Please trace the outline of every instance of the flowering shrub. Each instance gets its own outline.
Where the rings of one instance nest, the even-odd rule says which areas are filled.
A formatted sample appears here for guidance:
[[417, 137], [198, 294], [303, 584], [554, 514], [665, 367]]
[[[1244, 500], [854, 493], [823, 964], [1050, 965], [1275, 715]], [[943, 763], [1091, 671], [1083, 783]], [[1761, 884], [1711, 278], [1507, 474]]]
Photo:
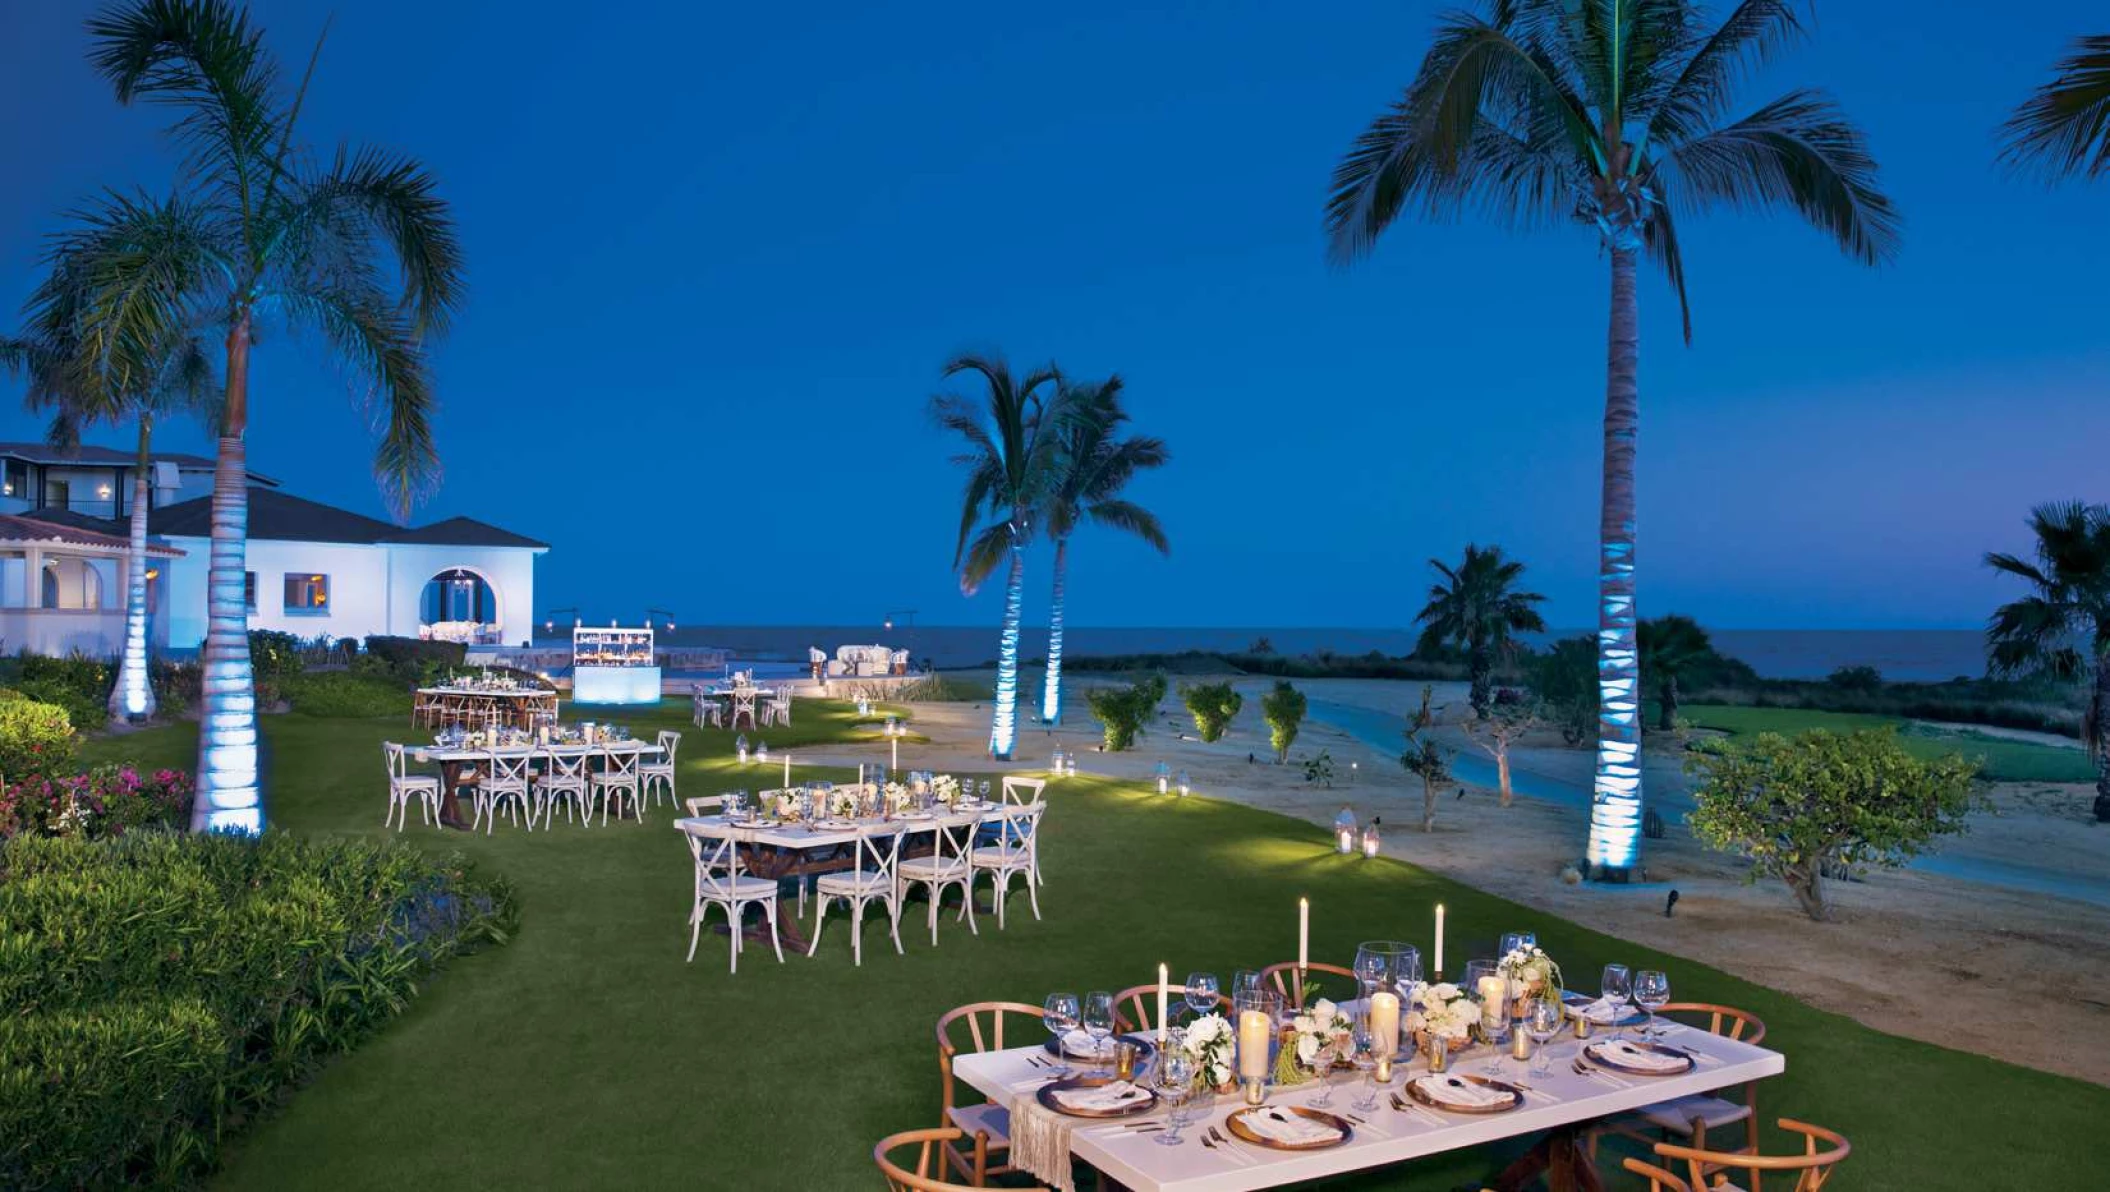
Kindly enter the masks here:
[[25, 778], [29, 776], [68, 772], [72, 769], [76, 742], [71, 719], [63, 708], [9, 692], [0, 697], [0, 780]]
[[131, 765], [105, 765], [72, 777], [33, 776], [0, 788], [0, 839], [22, 834], [97, 839], [123, 835], [126, 831], [148, 826], [178, 828], [187, 822], [195, 789], [191, 776], [182, 770], [164, 769], [145, 775]]

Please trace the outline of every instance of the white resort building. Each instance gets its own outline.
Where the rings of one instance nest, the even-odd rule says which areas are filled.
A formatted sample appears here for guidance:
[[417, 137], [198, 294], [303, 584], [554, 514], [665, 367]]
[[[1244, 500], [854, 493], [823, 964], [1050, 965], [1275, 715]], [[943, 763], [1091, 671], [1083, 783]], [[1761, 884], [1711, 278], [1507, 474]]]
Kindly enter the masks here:
[[[527, 643], [532, 637], [534, 565], [548, 544], [460, 516], [417, 527], [404, 527], [281, 492], [277, 480], [251, 473], [247, 559], [251, 626], [311, 637], [408, 636], [488, 644]], [[67, 454], [36, 443], [0, 443], [0, 652], [116, 654], [122, 642], [125, 562], [136, 459], [127, 453], [86, 446]], [[213, 461], [194, 455], [156, 453], [149, 483], [149, 639], [155, 651], [194, 651], [204, 639]]]

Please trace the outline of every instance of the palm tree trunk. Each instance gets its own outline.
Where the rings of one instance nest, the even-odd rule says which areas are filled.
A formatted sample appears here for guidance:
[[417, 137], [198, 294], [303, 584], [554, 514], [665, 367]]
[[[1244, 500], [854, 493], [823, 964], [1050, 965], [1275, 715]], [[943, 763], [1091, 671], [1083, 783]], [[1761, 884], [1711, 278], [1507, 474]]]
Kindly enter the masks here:
[[1603, 451], [1600, 538], [1599, 680], [1600, 691], [1599, 736], [1587, 859], [1593, 879], [1624, 882], [1638, 861], [1642, 795], [1635, 591], [1635, 458], [1638, 423], [1638, 306], [1636, 288], [1636, 248], [1615, 242], [1611, 247], [1612, 277]]
[[215, 468], [208, 581], [208, 627], [205, 643], [196, 797], [191, 829], [254, 833], [262, 829], [255, 694], [249, 644], [245, 593], [247, 508], [245, 444], [248, 362], [251, 340], [248, 318], [242, 315], [230, 331], [227, 342], [226, 400]]
[[108, 710], [112, 717], [144, 721], [157, 710], [149, 673], [146, 596], [147, 538], [150, 491], [152, 417], [142, 412], [139, 421], [137, 466], [134, 481], [127, 566], [127, 597], [124, 642], [116, 683], [111, 693]]
[[1001, 633], [990, 751], [993, 759], [1011, 761], [1015, 744], [1018, 685], [1018, 650], [1021, 627], [1023, 584], [1023, 551], [1015, 544], [1011, 549], [1004, 618]]
[[2094, 718], [2093, 733], [2097, 771], [2097, 795], [2092, 806], [2097, 822], [2110, 823], [2110, 656], [2099, 652], [2094, 679], [2094, 689], [2090, 712]]
[[1477, 717], [1485, 719], [1492, 701], [1492, 684], [1493, 652], [1491, 647], [1476, 639], [1469, 647], [1469, 705]]
[[1495, 753], [1498, 773], [1499, 801], [1500, 806], [1506, 808], [1513, 805], [1513, 793], [1508, 742], [1503, 739]]
[[1053, 583], [1049, 641], [1042, 719], [1049, 725], [1060, 724], [1061, 702], [1060, 682], [1063, 645], [1067, 539], [1057, 540], [1053, 568]]
[[1679, 692], [1678, 681], [1675, 675], [1670, 675], [1665, 680], [1662, 687], [1659, 716], [1659, 728], [1665, 732], [1674, 732], [1679, 703]]

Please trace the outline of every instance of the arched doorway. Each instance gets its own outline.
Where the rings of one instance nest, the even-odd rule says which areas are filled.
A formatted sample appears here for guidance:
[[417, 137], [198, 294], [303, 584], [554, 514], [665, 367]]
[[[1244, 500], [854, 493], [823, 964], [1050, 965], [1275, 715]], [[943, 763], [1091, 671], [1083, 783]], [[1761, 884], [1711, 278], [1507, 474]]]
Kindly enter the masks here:
[[420, 618], [427, 637], [443, 640], [460, 640], [473, 644], [500, 641], [502, 617], [495, 590], [485, 577], [473, 569], [455, 567], [438, 572], [429, 579], [421, 594]]

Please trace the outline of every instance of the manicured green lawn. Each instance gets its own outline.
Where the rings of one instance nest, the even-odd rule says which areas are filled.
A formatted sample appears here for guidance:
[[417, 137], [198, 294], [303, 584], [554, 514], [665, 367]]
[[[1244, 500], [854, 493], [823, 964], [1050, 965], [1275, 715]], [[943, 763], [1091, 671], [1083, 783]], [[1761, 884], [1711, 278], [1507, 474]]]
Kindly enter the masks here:
[[1872, 728], [1898, 728], [1902, 745], [1917, 756], [1928, 757], [1957, 752], [1982, 759], [1985, 778], [2022, 782], [2091, 782], [2096, 776], [2083, 751], [2003, 738], [1975, 732], [1938, 732], [1916, 728], [1906, 719], [1884, 715], [1722, 705], [1683, 705], [1679, 712], [1699, 727], [1740, 735], [1769, 732], [1791, 735], [1819, 728], [1843, 732]]
[[[1761, 1111], [1838, 1127], [1856, 1146], [1843, 1187], [1936, 1190], [2096, 1188], [2101, 1182], [2078, 1150], [2110, 1114], [2110, 1090], [1882, 1034], [1693, 963], [1608, 938], [1395, 862], [1337, 859], [1321, 828], [1206, 798], [1173, 801], [1086, 777], [1051, 785], [1041, 923], [1016, 899], [1008, 932], [943, 921], [936, 950], [918, 921], [904, 924], [905, 957], [868, 921], [865, 966], [852, 968], [848, 933], [837, 916], [816, 959], [747, 950], [738, 976], [727, 974], [724, 937], [710, 936], [685, 965], [689, 860], [662, 807], [646, 824], [468, 837], [411, 828], [405, 838], [464, 851], [512, 877], [522, 900], [522, 931], [510, 945], [453, 963], [383, 1035], [326, 1070], [238, 1149], [218, 1183], [228, 1189], [661, 1187], [853, 1190], [877, 1186], [868, 1150], [883, 1133], [936, 1123], [939, 1091], [932, 1028], [944, 1008], [985, 998], [1039, 1002], [1050, 989], [1116, 989], [1152, 978], [1157, 962], [1229, 973], [1292, 957], [1297, 896], [1312, 898], [1314, 955], [1345, 964], [1363, 938], [1426, 939], [1435, 902], [1449, 906], [1452, 956], [1488, 955], [1500, 931], [1532, 928], [1581, 985], [1608, 959], [1668, 970], [1678, 997], [1745, 1006], [1765, 1018], [1789, 1072], [1762, 1088]], [[283, 715], [266, 721], [271, 821], [283, 831], [366, 834], [381, 831], [380, 740], [408, 732], [398, 721], [330, 721]], [[630, 720], [639, 733], [666, 724], [684, 728], [683, 792], [775, 785], [775, 777], [730, 763], [729, 733], [691, 729], [674, 705]], [[1327, 1184], [1336, 1189], [1443, 1189], [1487, 1175], [1505, 1156], [1484, 1149]], [[92, 755], [189, 765], [188, 726], [95, 742]], [[767, 733], [774, 752], [847, 731], [844, 709], [801, 703], [798, 728]]]

